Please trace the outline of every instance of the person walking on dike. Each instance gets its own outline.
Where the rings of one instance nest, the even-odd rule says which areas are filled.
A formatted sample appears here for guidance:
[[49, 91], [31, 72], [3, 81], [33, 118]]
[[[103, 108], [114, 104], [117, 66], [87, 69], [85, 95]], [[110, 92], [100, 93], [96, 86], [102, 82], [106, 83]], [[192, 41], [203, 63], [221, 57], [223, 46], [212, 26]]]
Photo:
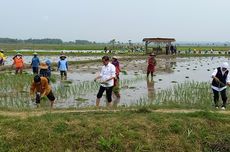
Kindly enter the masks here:
[[212, 79], [211, 87], [213, 91], [214, 97], [214, 103], [216, 108], [218, 109], [219, 107], [218, 103], [219, 97], [219, 92], [220, 92], [223, 103], [221, 107], [221, 109], [225, 110], [227, 102], [227, 98], [226, 91], [227, 85], [230, 86], [230, 79], [229, 70], [228, 71], [229, 64], [227, 62], [223, 62], [225, 63], [222, 63], [221, 67], [219, 67], [213, 71], [212, 76], [213, 81]]
[[48, 83], [48, 82], [47, 78], [43, 77], [38, 76], [40, 75], [35, 75], [34, 78], [34, 80], [31, 86], [30, 91], [31, 98], [34, 99], [34, 94], [36, 97], [36, 101], [37, 107], [39, 107], [40, 101], [42, 97], [47, 96], [47, 97], [50, 101], [50, 105], [52, 109], [53, 107], [53, 103], [54, 105], [55, 98], [52, 91], [51, 87]]
[[19, 71], [21, 75], [24, 67], [24, 62], [22, 56], [22, 54], [18, 53], [13, 57], [13, 62], [12, 67], [15, 66], [15, 74], [18, 74]]
[[120, 99], [120, 94], [119, 90], [120, 92], [119, 87], [119, 74], [121, 70], [120, 69], [119, 61], [118, 60], [116, 56], [113, 56], [112, 59], [112, 63], [115, 67], [115, 75], [116, 75], [114, 79], [114, 84], [113, 91], [114, 95], [118, 98], [116, 99]]
[[148, 78], [150, 73], [151, 73], [151, 77], [153, 77], [153, 74], [155, 71], [156, 62], [155, 55], [154, 53], [151, 53], [148, 58], [148, 62], [147, 60], [148, 64], [147, 71], [147, 78]]
[[67, 78], [68, 64], [67, 59], [66, 61], [66, 56], [65, 55], [61, 55], [60, 58], [59, 62], [58, 63], [58, 70], [60, 71], [61, 79], [62, 80], [63, 80], [63, 76], [64, 76], [64, 80], [68, 79]]
[[36, 52], [32, 54], [35, 56], [32, 58], [32, 60], [31, 65], [33, 73], [34, 74], [38, 74], [39, 69], [40, 61], [38, 57]]
[[6, 60], [6, 56], [4, 54], [4, 50], [0, 49], [0, 67], [2, 64], [3, 66]]
[[106, 97], [108, 102], [108, 106], [111, 107], [112, 105], [112, 91], [114, 84], [114, 78], [116, 77], [115, 72], [115, 67], [114, 65], [110, 63], [109, 58], [108, 56], [103, 56], [102, 59], [103, 65], [99, 76], [94, 79], [94, 81], [100, 79], [100, 87], [98, 93], [97, 92], [96, 106], [99, 107], [100, 102], [100, 98], [101, 98], [104, 92], [105, 90], [106, 92]]

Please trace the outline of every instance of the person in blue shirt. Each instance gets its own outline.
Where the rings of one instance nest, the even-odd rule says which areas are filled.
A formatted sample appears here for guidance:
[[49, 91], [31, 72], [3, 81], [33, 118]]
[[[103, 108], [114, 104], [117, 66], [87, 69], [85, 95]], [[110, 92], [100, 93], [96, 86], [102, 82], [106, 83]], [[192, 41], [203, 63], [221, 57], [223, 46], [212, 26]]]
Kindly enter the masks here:
[[61, 80], [63, 80], [63, 76], [64, 76], [64, 80], [68, 79], [67, 78], [68, 63], [66, 59], [66, 56], [65, 55], [61, 55], [60, 58], [59, 62], [58, 63], [58, 69], [60, 72], [61, 76]]
[[34, 74], [38, 74], [39, 67], [40, 63], [40, 61], [38, 57], [36, 52], [32, 54], [35, 56], [32, 58], [32, 60], [31, 65], [33, 73]]
[[51, 77], [51, 61], [48, 59], [47, 58], [45, 62], [48, 67], [48, 72], [47, 70], [48, 77]]

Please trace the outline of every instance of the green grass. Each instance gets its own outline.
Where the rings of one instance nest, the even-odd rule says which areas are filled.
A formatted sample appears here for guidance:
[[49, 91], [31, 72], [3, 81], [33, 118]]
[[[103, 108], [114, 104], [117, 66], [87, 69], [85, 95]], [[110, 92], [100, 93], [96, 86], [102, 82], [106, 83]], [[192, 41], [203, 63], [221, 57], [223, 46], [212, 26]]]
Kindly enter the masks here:
[[198, 112], [186, 114], [171, 114], [148, 112], [149, 113], [131, 112], [120, 112], [118, 113], [94, 113], [80, 114], [78, 113], [46, 114], [42, 116], [34, 117], [29, 117], [25, 119], [21, 119], [16, 117], [6, 117], [0, 116], [1, 121], [0, 122], [0, 151], [56, 151], [54, 152], [63, 151], [139, 151], [192, 151], [230, 151], [230, 117], [226, 115], [207, 112]]

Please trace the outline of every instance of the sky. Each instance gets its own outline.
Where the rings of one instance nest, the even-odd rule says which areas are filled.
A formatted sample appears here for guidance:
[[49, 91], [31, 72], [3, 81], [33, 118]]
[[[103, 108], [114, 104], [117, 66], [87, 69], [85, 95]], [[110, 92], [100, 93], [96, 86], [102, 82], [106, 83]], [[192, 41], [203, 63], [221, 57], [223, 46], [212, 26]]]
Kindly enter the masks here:
[[133, 42], [141, 42], [144, 37], [165, 37], [174, 38], [178, 41], [206, 41], [223, 42], [230, 41], [230, 0], [0, 0], [0, 38], [7, 38], [27, 39], [32, 38], [59, 38], [64, 41], [85, 40], [100, 42], [107, 42], [113, 39], [122, 42], [128, 42], [129, 39]]

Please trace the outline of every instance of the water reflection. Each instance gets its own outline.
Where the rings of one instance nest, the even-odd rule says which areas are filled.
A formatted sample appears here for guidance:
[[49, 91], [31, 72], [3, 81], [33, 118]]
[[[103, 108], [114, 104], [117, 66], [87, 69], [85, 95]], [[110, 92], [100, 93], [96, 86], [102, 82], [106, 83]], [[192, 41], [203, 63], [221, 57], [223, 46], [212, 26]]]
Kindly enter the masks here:
[[151, 102], [155, 97], [155, 91], [154, 86], [154, 82], [153, 78], [149, 79], [150, 78], [145, 79], [147, 80], [147, 90], [148, 94], [147, 92], [148, 96], [148, 98]]

